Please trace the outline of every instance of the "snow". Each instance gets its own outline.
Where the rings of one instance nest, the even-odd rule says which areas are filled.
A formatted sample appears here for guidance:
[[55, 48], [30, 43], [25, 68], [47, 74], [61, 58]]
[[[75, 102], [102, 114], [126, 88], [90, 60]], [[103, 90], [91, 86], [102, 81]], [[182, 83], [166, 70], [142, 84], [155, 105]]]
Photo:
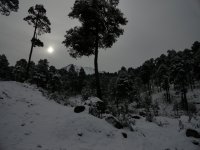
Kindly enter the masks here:
[[[155, 122], [148, 122], [143, 118], [136, 120], [136, 124], [134, 126], [134, 132], [132, 132], [127, 128], [119, 130], [115, 128], [103, 119], [100, 119], [90, 115], [86, 111], [82, 113], [74, 113], [72, 107], [67, 107], [56, 103], [45, 98], [42, 94], [36, 87], [25, 84], [14, 82], [9, 82], [0, 82], [0, 150], [76, 150], [128, 150], [132, 149], [141, 150], [163, 150], [167, 149], [174, 150], [199, 150], [200, 147], [192, 143], [193, 138], [189, 138], [185, 136], [185, 129], [179, 131], [178, 124], [179, 120], [165, 117], [157, 117]], [[193, 127], [194, 119], [192, 119], [192, 124], [188, 124], [186, 115], [180, 118], [185, 126]], [[128, 138], [123, 138], [122, 133], [123, 132], [127, 133]], [[163, 122], [164, 126], [159, 126], [156, 122]]]
[[[164, 96], [165, 92], [166, 91], [164, 91], [157, 93], [153, 93], [152, 95], [152, 99], [153, 103], [158, 102], [160, 108], [160, 112], [159, 112], [161, 115], [170, 116], [174, 115], [173, 106], [175, 101], [179, 102], [181, 101], [181, 97], [180, 94], [176, 94], [176, 90], [175, 92], [172, 88], [170, 91], [171, 101], [172, 99], [172, 104], [167, 103], [164, 99], [166, 98]], [[200, 91], [198, 87], [197, 89], [191, 90], [189, 89], [187, 93], [187, 99], [189, 104], [191, 103], [195, 104], [195, 105], [197, 109], [197, 112], [200, 116]]]
[[99, 102], [103, 102], [103, 101], [96, 97], [89, 97], [88, 100], [87, 99], [84, 103], [88, 105], [92, 104], [95, 105]]

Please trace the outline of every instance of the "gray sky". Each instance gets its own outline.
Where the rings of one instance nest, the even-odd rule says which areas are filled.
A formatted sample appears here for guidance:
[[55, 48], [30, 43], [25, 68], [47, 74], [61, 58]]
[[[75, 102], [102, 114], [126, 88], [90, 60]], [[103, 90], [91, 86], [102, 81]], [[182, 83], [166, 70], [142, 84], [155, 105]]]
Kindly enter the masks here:
[[[124, 35], [121, 36], [111, 49], [100, 50], [99, 59], [99, 69], [101, 70], [113, 72], [119, 70], [121, 66], [132, 67], [138, 67], [146, 60], [150, 58], [155, 58], [159, 56], [163, 53], [166, 53], [168, 49], [182, 50], [185, 48], [190, 48], [194, 41], [200, 41], [200, 0], [120, 0], [120, 8], [127, 18], [129, 22], [124, 28], [125, 30]], [[48, 59], [50, 64], [60, 68], [72, 63], [77, 65], [93, 67], [93, 56], [75, 59], [71, 58], [63, 44], [61, 44], [64, 39], [65, 31], [77, 25], [79, 23], [75, 20], [69, 19], [68, 15], [75, 0], [19, 0], [20, 7], [17, 13], [13, 12], [7, 17], [0, 14], [0, 54], [5, 54], [7, 57], [11, 65], [14, 65], [16, 61], [22, 58], [28, 59], [28, 57], [31, 45], [30, 40], [33, 35], [33, 27], [28, 25], [23, 19], [24, 17], [28, 15], [28, 9], [36, 4], [43, 4], [47, 11], [47, 16], [52, 23], [51, 27], [52, 31], [51, 34], [43, 34], [40, 38], [44, 43], [44, 48], [35, 48], [31, 59], [36, 62], [40, 59]], [[52, 46], [55, 50], [53, 54], [47, 54], [47, 47]]]

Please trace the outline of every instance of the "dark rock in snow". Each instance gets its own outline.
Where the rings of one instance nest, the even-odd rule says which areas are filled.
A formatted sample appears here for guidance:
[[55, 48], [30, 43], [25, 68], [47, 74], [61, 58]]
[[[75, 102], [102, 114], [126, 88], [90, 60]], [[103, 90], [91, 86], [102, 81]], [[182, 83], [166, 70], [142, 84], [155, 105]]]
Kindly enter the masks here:
[[122, 129], [123, 127], [123, 125], [121, 123], [117, 122], [116, 121], [115, 127], [118, 129]]
[[41, 145], [37, 145], [38, 148], [42, 148], [42, 146]]
[[146, 113], [144, 112], [139, 112], [139, 115], [145, 117], [146, 115]]
[[122, 133], [123, 137], [126, 138], [127, 138], [127, 134], [123, 132]]
[[78, 133], [78, 136], [82, 136], [84, 134], [82, 133]]
[[74, 112], [77, 113], [83, 112], [85, 110], [85, 106], [77, 106], [74, 108]]
[[198, 141], [194, 140], [191, 142], [195, 145], [200, 145], [200, 143]]
[[27, 136], [32, 134], [30, 133], [32, 132], [27, 132], [23, 134]]
[[112, 116], [108, 116], [110, 117], [105, 118], [106, 121], [111, 124], [118, 129], [122, 129], [123, 127], [121, 123], [114, 117]]
[[25, 126], [25, 123], [22, 123], [21, 126]]
[[140, 119], [142, 117], [138, 116], [132, 116], [132, 118], [136, 119]]
[[187, 129], [186, 132], [186, 136], [189, 137], [200, 138], [200, 135], [196, 130], [192, 129]]

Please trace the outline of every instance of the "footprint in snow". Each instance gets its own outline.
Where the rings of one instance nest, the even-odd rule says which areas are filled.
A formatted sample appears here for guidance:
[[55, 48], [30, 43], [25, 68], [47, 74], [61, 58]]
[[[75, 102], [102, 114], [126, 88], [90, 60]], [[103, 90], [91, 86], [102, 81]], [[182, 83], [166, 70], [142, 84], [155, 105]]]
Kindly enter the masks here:
[[25, 126], [25, 123], [22, 123], [21, 126]]
[[32, 132], [30, 131], [23, 134], [27, 136], [32, 134]]
[[11, 98], [7, 93], [3, 91], [2, 94], [6, 96], [6, 97], [10, 99]]
[[27, 105], [29, 108], [33, 106], [34, 106], [34, 104], [31, 104]]
[[37, 145], [37, 148], [42, 148], [42, 146], [41, 145]]
[[35, 115], [39, 116], [41, 114], [39, 113], [35, 113]]

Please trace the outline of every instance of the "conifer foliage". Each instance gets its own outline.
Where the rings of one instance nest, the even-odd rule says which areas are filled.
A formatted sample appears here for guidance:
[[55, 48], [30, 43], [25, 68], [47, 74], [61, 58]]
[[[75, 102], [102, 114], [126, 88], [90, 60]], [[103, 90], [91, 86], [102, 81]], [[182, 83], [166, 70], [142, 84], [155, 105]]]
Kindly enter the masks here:
[[0, 0], [0, 13], [3, 15], [9, 16], [11, 11], [15, 11], [16, 12], [18, 10], [19, 6], [19, 1], [17, 0]]
[[29, 57], [27, 68], [27, 79], [29, 76], [29, 71], [31, 58], [32, 56], [33, 48], [37, 46], [38, 47], [43, 47], [43, 42], [39, 40], [37, 36], [46, 33], [50, 33], [51, 31], [50, 25], [52, 24], [50, 22], [46, 15], [46, 10], [43, 5], [35, 5], [33, 8], [33, 6], [29, 8], [28, 12], [29, 14], [28, 16], [24, 18], [24, 21], [27, 21], [29, 25], [33, 25], [34, 29], [34, 33], [32, 38], [31, 41], [31, 48], [30, 52]]
[[5, 79], [3, 80], [8, 79], [8, 74], [9, 76], [8, 72], [9, 68], [9, 63], [6, 56], [3, 54], [4, 55], [0, 55], [0, 79]]
[[102, 97], [100, 85], [99, 75], [98, 68], [98, 54], [99, 48], [110, 48], [116, 41], [119, 36], [123, 34], [123, 30], [121, 26], [126, 25], [127, 21], [123, 14], [117, 7], [119, 0], [76, 0], [73, 7], [71, 11], [68, 16], [74, 19], [78, 19], [81, 23], [81, 27], [75, 27], [67, 31], [63, 43], [69, 50], [70, 55], [75, 58], [83, 56], [88, 56], [93, 55], [95, 56], [94, 61], [96, 84], [97, 96], [101, 99]]

